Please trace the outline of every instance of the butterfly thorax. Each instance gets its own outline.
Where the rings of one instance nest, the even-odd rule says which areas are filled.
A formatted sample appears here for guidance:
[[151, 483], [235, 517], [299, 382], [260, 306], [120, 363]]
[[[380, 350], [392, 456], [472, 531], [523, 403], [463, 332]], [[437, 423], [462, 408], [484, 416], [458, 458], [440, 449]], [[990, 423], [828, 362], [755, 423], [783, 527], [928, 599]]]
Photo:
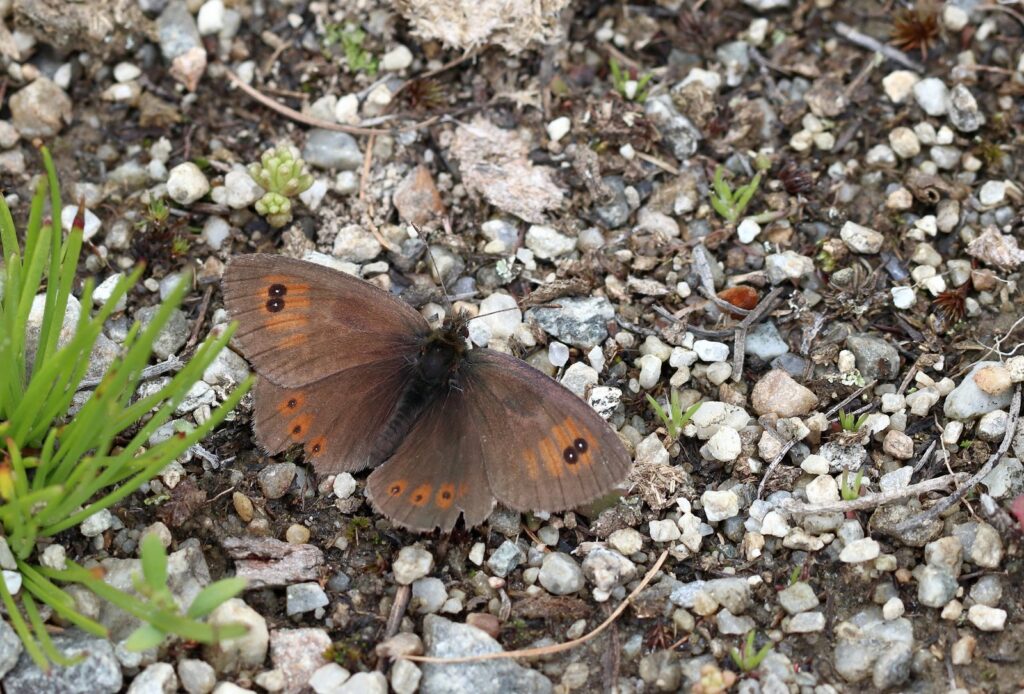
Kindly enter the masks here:
[[459, 313], [454, 318], [446, 319], [443, 325], [430, 333], [422, 344], [419, 359], [417, 363], [420, 377], [426, 384], [439, 385], [451, 381], [466, 351], [466, 324], [467, 318], [464, 313]]

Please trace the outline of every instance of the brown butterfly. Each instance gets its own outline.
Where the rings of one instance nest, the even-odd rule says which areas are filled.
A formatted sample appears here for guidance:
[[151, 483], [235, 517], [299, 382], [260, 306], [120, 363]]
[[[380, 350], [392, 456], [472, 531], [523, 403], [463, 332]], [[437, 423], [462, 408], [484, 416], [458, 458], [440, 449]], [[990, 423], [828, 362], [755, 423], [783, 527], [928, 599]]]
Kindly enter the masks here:
[[606, 494], [628, 475], [631, 460], [617, 435], [592, 408], [558, 383], [510, 355], [483, 348], [467, 349], [466, 316], [456, 316], [434, 330], [416, 310], [395, 296], [355, 277], [315, 264], [273, 255], [254, 254], [237, 257], [228, 263], [223, 282], [226, 308], [240, 324], [234, 339], [261, 377], [256, 387], [254, 427], [257, 439], [272, 455], [299, 443], [320, 475], [376, 468], [368, 479], [368, 496], [375, 507], [399, 525], [424, 532], [437, 527], [449, 533], [462, 513], [467, 528], [484, 522], [497, 501], [516, 510], [555, 511], [572, 508]]

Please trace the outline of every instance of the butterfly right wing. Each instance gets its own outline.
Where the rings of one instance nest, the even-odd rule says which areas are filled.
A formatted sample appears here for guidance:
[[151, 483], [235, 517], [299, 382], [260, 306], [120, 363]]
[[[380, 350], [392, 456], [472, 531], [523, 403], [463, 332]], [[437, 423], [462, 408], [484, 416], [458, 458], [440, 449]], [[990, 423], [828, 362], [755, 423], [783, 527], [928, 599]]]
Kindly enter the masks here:
[[316, 264], [270, 254], [249, 254], [232, 259], [225, 270], [223, 284], [225, 304], [232, 318], [240, 323], [233, 340], [258, 373], [279, 386], [293, 388], [313, 383], [329, 376], [348, 372], [350, 381], [361, 379], [369, 366], [384, 367], [415, 355], [420, 342], [430, 329], [425, 319], [414, 309], [400, 299], [362, 280]]

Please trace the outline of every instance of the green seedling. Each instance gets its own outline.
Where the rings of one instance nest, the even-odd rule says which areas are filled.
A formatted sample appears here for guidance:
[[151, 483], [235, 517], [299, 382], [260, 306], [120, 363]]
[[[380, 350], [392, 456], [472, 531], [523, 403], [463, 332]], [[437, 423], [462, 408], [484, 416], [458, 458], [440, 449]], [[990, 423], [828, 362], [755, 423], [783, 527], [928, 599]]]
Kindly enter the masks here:
[[758, 190], [762, 176], [762, 171], [758, 171], [750, 182], [733, 190], [729, 183], [724, 178], [725, 168], [717, 165], [713, 180], [713, 189], [710, 202], [715, 211], [730, 224], [735, 224], [740, 220], [754, 195]]
[[678, 390], [672, 389], [667, 410], [653, 398], [650, 394], [646, 394], [646, 399], [668, 433], [670, 438], [674, 440], [679, 439], [683, 429], [700, 407], [700, 403], [696, 403], [683, 412], [681, 407]]
[[351, 25], [331, 24], [326, 27], [323, 43], [324, 49], [340, 44], [348, 70], [354, 73], [365, 72], [372, 77], [377, 74], [379, 62], [377, 58], [363, 48], [366, 37], [366, 33], [362, 29]]
[[838, 415], [840, 425], [843, 431], [851, 432], [855, 432], [859, 431], [868, 419], [868, 413], [862, 413], [859, 417], [852, 413], [848, 413], [841, 408]]
[[635, 76], [623, 70], [614, 57], [609, 64], [613, 88], [627, 100], [642, 103], [647, 99], [648, 93], [647, 87], [654, 76], [650, 73]]
[[742, 672], [747, 673], [756, 670], [764, 659], [773, 648], [771, 641], [764, 644], [759, 650], [755, 650], [754, 644], [756, 636], [756, 632], [752, 629], [747, 635], [741, 651], [735, 647], [730, 650], [730, 655], [736, 665]]
[[860, 497], [861, 488], [864, 474], [864, 469], [859, 469], [851, 484], [848, 478], [848, 471], [844, 470], [841, 480], [840, 488], [841, 498], [847, 501], [851, 501]]

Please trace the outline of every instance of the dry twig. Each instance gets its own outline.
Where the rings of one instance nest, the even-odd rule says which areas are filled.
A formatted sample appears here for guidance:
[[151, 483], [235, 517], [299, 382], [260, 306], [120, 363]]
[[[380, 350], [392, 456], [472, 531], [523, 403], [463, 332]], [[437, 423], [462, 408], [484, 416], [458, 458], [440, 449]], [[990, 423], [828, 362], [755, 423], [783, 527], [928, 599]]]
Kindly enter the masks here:
[[898, 500], [945, 488], [949, 485], [962, 481], [967, 477], [965, 473], [954, 473], [897, 489], [866, 495], [853, 500], [844, 500], [815, 504], [805, 504], [792, 499], [784, 500], [780, 505], [781, 509], [788, 513], [804, 515], [809, 514], [831, 513], [864, 510], [874, 508]]
[[1010, 406], [1006, 429], [1002, 442], [996, 452], [991, 455], [983, 466], [968, 480], [953, 493], [935, 504], [927, 510], [902, 522], [894, 529], [896, 533], [905, 533], [918, 526], [936, 519], [943, 513], [961, 500], [983, 479], [989, 474], [996, 464], [1005, 454], [1009, 447], [1015, 431], [1021, 404], [1021, 388], [1019, 384], [1014, 393]]
[[907, 67], [919, 73], [925, 73], [925, 66], [909, 58], [901, 51], [859, 31], [842, 22], [837, 22], [835, 26], [836, 33], [851, 42], [864, 48], [880, 53], [886, 57]]
[[505, 652], [503, 651], [451, 658], [441, 658], [426, 656], [403, 655], [401, 657], [414, 662], [437, 664], [455, 664], [514, 658], [535, 657], [551, 655], [569, 650], [597, 636], [611, 625], [625, 610], [632, 601], [651, 581], [661, 568], [668, 556], [668, 550], [665, 550], [639, 584], [621, 604], [597, 627], [580, 638], [554, 645]]

